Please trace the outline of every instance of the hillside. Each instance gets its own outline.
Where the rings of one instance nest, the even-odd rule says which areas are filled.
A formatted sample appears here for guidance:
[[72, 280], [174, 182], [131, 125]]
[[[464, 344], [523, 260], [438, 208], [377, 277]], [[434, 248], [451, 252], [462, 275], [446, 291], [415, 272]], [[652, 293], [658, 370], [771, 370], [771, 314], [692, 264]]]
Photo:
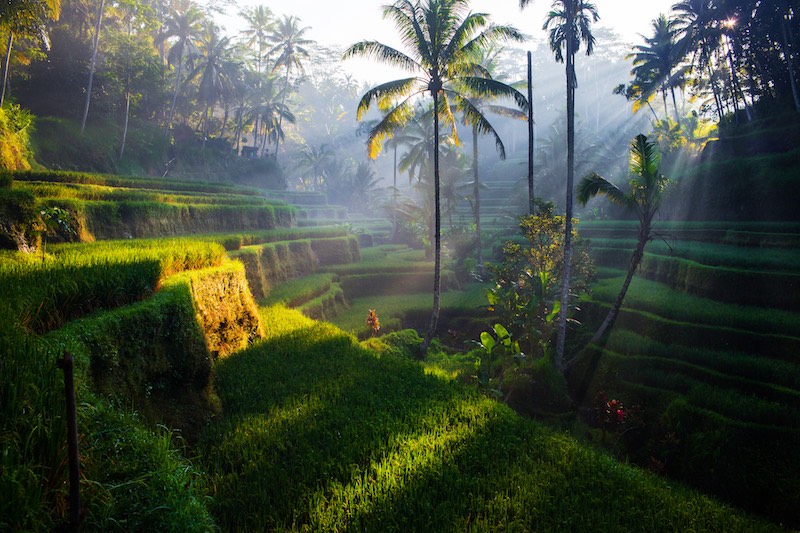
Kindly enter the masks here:
[[[86, 242], [52, 244], [34, 255], [9, 250], [0, 255], [2, 299], [2, 434], [6, 449], [2, 472], [0, 522], [3, 529], [49, 529], [65, 520], [68, 507], [63, 395], [55, 362], [66, 350], [76, 358], [83, 524], [87, 529], [230, 530], [245, 528], [399, 530], [574, 529], [630, 530], [721, 529], [728, 531], [771, 530], [774, 526], [610, 457], [561, 432], [522, 417], [430, 361], [423, 367], [409, 356], [420, 339], [406, 332], [360, 342], [348, 333], [280, 306], [257, 308], [252, 296], [301, 306], [310, 316], [335, 316], [350, 303], [410, 294], [428, 285], [431, 266], [416, 251], [397, 247], [364, 248], [343, 227], [248, 229], [221, 207], [251, 205], [266, 212], [295, 210], [233, 189], [209, 190], [209, 185], [127, 180], [112, 183], [109, 177], [54, 175], [52, 180], [22, 180], [36, 202], [54, 202], [71, 192], [75, 214], [84, 213], [87, 232], [65, 237]], [[207, 206], [218, 233], [103, 241], [90, 202], [104, 202], [103, 210], [121, 210], [136, 197], [148, 205], [131, 219], [154, 234], [192, 228], [149, 218], [169, 213], [175, 204]], [[443, 353], [431, 359], [446, 363], [451, 356]]]

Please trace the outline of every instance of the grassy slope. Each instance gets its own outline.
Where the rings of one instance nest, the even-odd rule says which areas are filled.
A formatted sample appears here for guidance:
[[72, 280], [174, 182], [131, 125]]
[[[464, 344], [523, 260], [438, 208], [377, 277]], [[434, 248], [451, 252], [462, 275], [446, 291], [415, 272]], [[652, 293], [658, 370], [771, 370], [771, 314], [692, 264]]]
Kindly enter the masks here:
[[769, 530], [771, 526], [747, 517], [713, 501], [583, 447], [574, 440], [517, 416], [509, 408], [479, 395], [474, 389], [428, 374], [406, 358], [371, 340], [372, 351], [332, 325], [314, 322], [278, 306], [262, 311], [269, 338], [256, 346], [218, 363], [216, 381], [224, 415], [207, 432], [201, 451], [215, 489], [212, 511], [223, 529], [410, 531], [443, 531], [486, 530], [521, 531], [544, 530], [582, 531]]
[[[640, 278], [649, 274], [644, 268], [633, 281], [612, 334], [593, 364], [587, 397], [588, 402], [601, 390], [642, 408], [646, 422], [644, 441], [633, 442], [629, 452], [640, 461], [662, 460], [664, 472], [689, 482], [754, 511], [767, 514], [790, 525], [797, 524], [796, 502], [800, 489], [797, 479], [800, 465], [791, 451], [800, 419], [800, 394], [796, 348], [800, 343], [800, 317], [796, 308], [776, 309], [769, 288], [774, 287], [791, 295], [792, 287], [766, 282], [778, 276], [797, 275], [798, 250], [787, 245], [797, 230], [793, 224], [752, 224], [750, 236], [735, 247], [729, 239], [730, 230], [713, 238], [697, 226], [698, 235], [685, 234], [669, 244], [654, 242], [648, 245], [648, 259], [675, 254], [699, 265], [719, 265], [736, 271], [751, 284], [724, 283], [711, 299], [685, 293], [691, 272], [676, 270], [672, 285]], [[607, 250], [618, 249], [627, 257], [633, 245], [625, 231], [630, 222], [606, 221], [593, 225], [604, 228], [604, 238], [592, 240], [599, 247], [598, 260], [612, 263], [599, 270], [600, 278], [585, 309], [600, 319], [620, 288], [624, 274], [620, 264]], [[722, 301], [748, 291], [748, 305], [736, 305]]]

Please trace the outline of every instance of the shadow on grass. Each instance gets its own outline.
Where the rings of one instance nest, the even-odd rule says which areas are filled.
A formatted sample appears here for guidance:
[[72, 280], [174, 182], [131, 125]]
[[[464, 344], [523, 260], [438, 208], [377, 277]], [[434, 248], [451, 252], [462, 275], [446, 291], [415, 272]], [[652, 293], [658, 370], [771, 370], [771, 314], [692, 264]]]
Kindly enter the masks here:
[[617, 464], [612, 458], [584, 449], [573, 440], [518, 417], [509, 408], [478, 395], [474, 390], [424, 374], [421, 368], [408, 360], [371, 353], [357, 346], [351, 337], [322, 324], [313, 324], [276, 337], [219, 363], [216, 380], [226, 418], [209, 428], [200, 449], [213, 483], [213, 511], [222, 529], [400, 531], [529, 530], [668, 530], [717, 527], [731, 531], [763, 526], [699, 496], [672, 488], [648, 474]]

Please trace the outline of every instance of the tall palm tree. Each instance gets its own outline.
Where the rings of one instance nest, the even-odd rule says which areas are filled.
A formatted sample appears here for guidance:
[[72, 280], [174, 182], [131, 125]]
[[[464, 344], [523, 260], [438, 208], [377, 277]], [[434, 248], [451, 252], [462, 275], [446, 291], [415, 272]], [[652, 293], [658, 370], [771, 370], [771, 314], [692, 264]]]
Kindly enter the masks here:
[[692, 54], [691, 65], [696, 65], [699, 71], [706, 69], [709, 83], [711, 87], [718, 116], [721, 121], [723, 114], [721, 99], [713, 72], [714, 54], [719, 50], [720, 38], [719, 32], [714, 26], [716, 4], [714, 0], [681, 0], [673, 5], [672, 9], [675, 15], [675, 24], [681, 36], [679, 46], [684, 55]]
[[[495, 133], [494, 128], [457, 88], [465, 87], [479, 94], [515, 97], [505, 85], [485, 77], [474, 59], [474, 53], [494, 42], [511, 39], [522, 40], [521, 34], [515, 28], [490, 24], [487, 14], [469, 12], [468, 0], [400, 0], [383, 8], [384, 17], [394, 21], [409, 54], [375, 41], [363, 41], [352, 46], [345, 52], [344, 57], [365, 56], [412, 71], [417, 75], [378, 85], [366, 92], [359, 103], [357, 115], [361, 119], [374, 102], [383, 108], [393, 107], [370, 132], [368, 142], [370, 156], [375, 157], [380, 150], [384, 140], [392, 136], [397, 129], [408, 122], [413, 115], [413, 99], [428, 92], [433, 101], [435, 252], [433, 309], [427, 332], [420, 349], [420, 356], [424, 356], [436, 330], [440, 313], [441, 265], [441, 233], [439, 139], [440, 121], [449, 126], [455, 137], [455, 123], [450, 102], [470, 117], [470, 123], [476, 123], [482, 133]], [[524, 98], [517, 104], [523, 107], [526, 103]]]
[[253, 137], [253, 146], [257, 147], [259, 136], [261, 140], [261, 151], [263, 152], [269, 145], [274, 144], [276, 152], [279, 142], [285, 138], [285, 134], [282, 128], [283, 119], [291, 124], [295, 124], [295, 116], [283, 102], [285, 89], [277, 89], [276, 79], [268, 75], [263, 81], [260, 86], [255, 88], [252, 95], [250, 111], [249, 115], [254, 124]]
[[[564, 366], [564, 352], [570, 287], [572, 244], [573, 191], [575, 160], [575, 92], [578, 83], [575, 73], [575, 57], [582, 43], [586, 45], [586, 54], [591, 55], [594, 49], [595, 38], [591, 32], [591, 24], [600, 20], [595, 5], [587, 0], [555, 0], [542, 28], [549, 31], [549, 45], [555, 56], [556, 62], [565, 62], [567, 123], [567, 165], [565, 222], [564, 262], [559, 323], [559, 331], [556, 356], [556, 367], [563, 370]], [[532, 0], [520, 0], [520, 7], [525, 7]]]
[[[269, 55], [278, 55], [272, 71], [274, 72], [281, 67], [285, 67], [284, 88], [282, 104], [285, 105], [285, 99], [289, 91], [290, 72], [293, 66], [299, 73], [304, 71], [302, 60], [309, 57], [309, 53], [306, 47], [314, 43], [303, 35], [311, 28], [307, 27], [300, 27], [300, 19], [292, 16], [284, 16], [276, 23], [274, 31], [269, 38], [273, 46], [269, 51]], [[277, 160], [278, 145], [276, 143], [275, 159]], [[283, 122], [279, 121], [279, 125], [281, 128]]]
[[240, 32], [244, 38], [244, 45], [253, 51], [255, 58], [255, 71], [260, 74], [262, 71], [262, 62], [264, 59], [264, 48], [274, 28], [274, 17], [271, 10], [267, 6], [260, 5], [255, 7], [250, 7], [243, 9], [240, 15], [244, 20], [246, 27]]
[[232, 53], [231, 38], [222, 36], [219, 27], [212, 22], [207, 22], [203, 34], [197, 42], [197, 50], [192, 58], [193, 68], [189, 75], [190, 81], [199, 77], [198, 93], [199, 99], [204, 105], [202, 128], [204, 135], [204, 144], [210, 132], [210, 121], [213, 108], [219, 99], [232, 94], [234, 89], [230, 73], [231, 67], [234, 63], [230, 61]]
[[605, 195], [613, 202], [635, 213], [639, 221], [638, 241], [630, 260], [627, 274], [619, 293], [606, 317], [590, 341], [599, 342], [613, 325], [635, 272], [642, 260], [646, 244], [653, 239], [653, 219], [658, 210], [663, 193], [670, 182], [666, 177], [661, 174], [659, 168], [661, 157], [654, 142], [648, 141], [646, 136], [640, 134], [631, 142], [629, 164], [630, 172], [629, 191], [625, 192], [606, 179], [592, 172], [580, 181], [577, 188], [579, 202], [584, 205], [596, 195]]
[[680, 118], [675, 95], [675, 87], [683, 85], [683, 79], [688, 67], [684, 67], [676, 70], [677, 65], [683, 59], [683, 51], [677, 40], [678, 31], [676, 19], [668, 19], [666, 15], [662, 14], [652, 22], [653, 36], [644, 38], [646, 44], [634, 46], [635, 52], [626, 56], [633, 59], [634, 68], [631, 72], [643, 89], [640, 98], [649, 99], [655, 92], [660, 91], [663, 97], [666, 115], [666, 95], [668, 89], [671, 93], [676, 123], [680, 124]]
[[[271, 10], [267, 6], [260, 5], [255, 7], [245, 8], [240, 13], [246, 24], [245, 29], [240, 32], [244, 39], [244, 45], [252, 51], [255, 59], [254, 64], [258, 90], [262, 74], [262, 63], [265, 53], [264, 48], [270, 35], [274, 28], [274, 17]], [[254, 130], [259, 131], [258, 118], [257, 118]]]
[[165, 136], [169, 134], [173, 121], [176, 104], [183, 79], [183, 69], [186, 58], [194, 53], [195, 44], [202, 34], [204, 15], [195, 5], [191, 4], [184, 10], [172, 12], [167, 19], [159, 36], [159, 41], [163, 42], [167, 40], [174, 39], [167, 56], [168, 64], [175, 66], [176, 72], [174, 92], [165, 128]]

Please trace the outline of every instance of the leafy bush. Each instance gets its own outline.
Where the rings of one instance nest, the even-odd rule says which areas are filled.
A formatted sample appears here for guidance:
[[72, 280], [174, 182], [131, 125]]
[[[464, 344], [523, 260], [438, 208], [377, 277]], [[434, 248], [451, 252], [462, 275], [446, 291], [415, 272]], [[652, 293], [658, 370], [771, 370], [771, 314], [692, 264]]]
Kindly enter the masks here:
[[13, 171], [30, 169], [30, 158], [29, 135], [33, 127], [33, 115], [28, 111], [15, 104], [6, 104], [0, 110], [0, 169]]

